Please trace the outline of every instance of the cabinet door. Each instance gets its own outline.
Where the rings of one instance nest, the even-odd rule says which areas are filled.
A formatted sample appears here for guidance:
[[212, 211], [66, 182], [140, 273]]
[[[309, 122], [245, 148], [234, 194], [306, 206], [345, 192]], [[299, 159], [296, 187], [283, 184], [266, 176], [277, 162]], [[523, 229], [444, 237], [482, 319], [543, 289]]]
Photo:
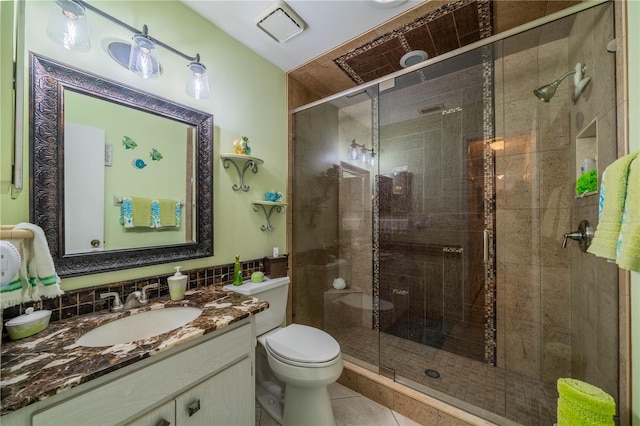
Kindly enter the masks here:
[[171, 400], [142, 416], [127, 424], [127, 426], [133, 425], [138, 426], [175, 426], [175, 400]]
[[246, 426], [255, 424], [254, 386], [251, 365], [251, 359], [247, 357], [212, 377], [206, 381], [185, 392], [176, 398], [176, 422], [177, 426], [192, 425], [223, 425], [228, 426], [235, 425]]

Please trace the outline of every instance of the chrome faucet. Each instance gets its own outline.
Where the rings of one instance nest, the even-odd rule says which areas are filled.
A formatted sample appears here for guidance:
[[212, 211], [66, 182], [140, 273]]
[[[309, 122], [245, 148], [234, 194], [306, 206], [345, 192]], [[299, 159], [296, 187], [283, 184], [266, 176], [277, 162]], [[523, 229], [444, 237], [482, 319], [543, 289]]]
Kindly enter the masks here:
[[117, 312], [142, 306], [148, 304], [150, 300], [146, 290], [159, 287], [157, 282], [143, 287], [142, 291], [134, 291], [128, 295], [124, 304], [123, 305], [117, 292], [109, 292], [101, 294], [99, 298], [103, 299], [107, 297], [115, 297], [111, 308], [111, 312]]

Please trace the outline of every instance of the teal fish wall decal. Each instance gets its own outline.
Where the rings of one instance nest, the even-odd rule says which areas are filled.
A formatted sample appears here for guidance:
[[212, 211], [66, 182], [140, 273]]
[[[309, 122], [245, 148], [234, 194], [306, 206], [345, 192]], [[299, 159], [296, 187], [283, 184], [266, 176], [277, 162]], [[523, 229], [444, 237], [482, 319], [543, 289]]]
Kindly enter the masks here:
[[134, 149], [137, 147], [137, 143], [132, 139], [127, 136], [123, 136], [122, 143], [122, 144], [125, 148], [126, 149]]
[[152, 150], [150, 153], [150, 157], [152, 160], [153, 161], [160, 161], [163, 157], [161, 153], [154, 148], [152, 148]]

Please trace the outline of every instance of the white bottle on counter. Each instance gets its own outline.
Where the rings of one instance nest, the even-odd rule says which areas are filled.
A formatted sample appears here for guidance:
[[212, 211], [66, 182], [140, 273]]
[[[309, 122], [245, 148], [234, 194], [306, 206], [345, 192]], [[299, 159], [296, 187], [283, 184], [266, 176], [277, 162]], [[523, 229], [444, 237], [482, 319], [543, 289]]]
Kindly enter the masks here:
[[186, 288], [188, 276], [183, 274], [180, 272], [181, 266], [175, 266], [176, 272], [173, 276], [168, 277], [168, 283], [170, 295], [171, 300], [180, 300], [184, 299]]

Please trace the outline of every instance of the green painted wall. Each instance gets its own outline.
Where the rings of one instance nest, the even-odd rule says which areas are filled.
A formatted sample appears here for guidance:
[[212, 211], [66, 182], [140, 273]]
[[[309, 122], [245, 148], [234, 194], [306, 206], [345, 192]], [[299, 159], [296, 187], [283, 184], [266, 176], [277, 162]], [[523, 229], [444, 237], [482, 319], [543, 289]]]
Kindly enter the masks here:
[[[256, 258], [271, 254], [273, 246], [279, 246], [281, 254], [286, 252], [286, 215], [274, 214], [271, 221], [278, 227], [273, 233], [259, 230], [265, 216], [252, 210], [251, 200], [263, 198], [263, 193], [268, 190], [286, 191], [287, 152], [286, 75], [283, 71], [236, 41], [176, 0], [136, 1], [93, 1], [93, 5], [136, 28], [148, 25], [150, 35], [190, 55], [199, 53], [210, 74], [212, 96], [203, 102], [190, 98], [184, 92], [187, 61], [161, 48], [159, 52], [164, 72], [158, 80], [143, 80], [113, 61], [105, 50], [109, 40], [130, 40], [132, 33], [91, 12], [87, 12], [93, 48], [85, 53], [67, 51], [50, 40], [45, 32], [52, 1], [29, 0], [26, 4], [26, 34], [24, 55], [31, 51], [203, 111], [214, 114], [214, 257], [88, 276], [62, 279], [62, 289], [71, 289], [158, 274], [172, 274], [174, 265], [181, 264], [184, 270], [232, 262], [236, 253], [243, 259]], [[232, 151], [232, 141], [241, 136], [248, 136], [253, 155], [265, 160], [257, 174], [249, 173], [246, 180], [252, 190], [234, 192], [231, 187], [238, 177], [233, 168], [223, 169], [219, 154]], [[25, 191], [14, 201], [9, 194], [0, 193], [0, 221], [5, 224], [29, 221], [29, 194]], [[28, 138], [25, 136], [25, 178], [28, 183]], [[28, 99], [23, 108], [28, 111]]]
[[[640, 28], [638, 24], [640, 20], [640, 0], [629, 0], [628, 5], [628, 20], [627, 24], [628, 32], [628, 50], [629, 68], [628, 72], [629, 80], [629, 136], [630, 152], [640, 151], [640, 123], [638, 119], [640, 115], [640, 72]], [[632, 272], [631, 283], [631, 304], [632, 364], [632, 422], [633, 426], [640, 426], [640, 272]]]

